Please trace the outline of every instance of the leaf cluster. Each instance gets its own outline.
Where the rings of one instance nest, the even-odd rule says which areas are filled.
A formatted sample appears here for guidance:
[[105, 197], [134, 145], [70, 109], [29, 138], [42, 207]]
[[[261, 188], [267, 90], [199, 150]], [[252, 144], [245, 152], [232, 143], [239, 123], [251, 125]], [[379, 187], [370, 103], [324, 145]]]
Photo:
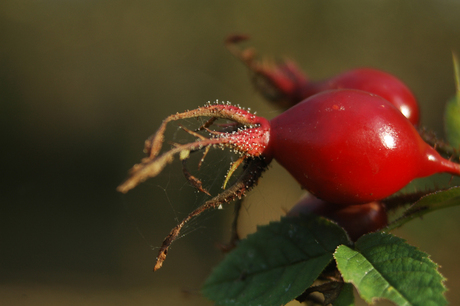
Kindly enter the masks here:
[[[331, 221], [314, 215], [296, 217], [285, 217], [280, 220], [258, 228], [257, 232], [244, 239], [214, 270], [205, 283], [202, 289], [203, 294], [220, 305], [249, 305], [283, 305], [295, 299], [313, 304], [343, 306], [354, 305], [353, 285], [364, 300], [371, 303], [379, 299], [387, 299], [398, 305], [446, 305], [444, 279], [437, 270], [438, 266], [425, 253], [410, 245], [402, 239], [383, 231], [364, 235], [353, 244], [343, 229]], [[320, 292], [324, 298], [320, 299], [313, 292]]]

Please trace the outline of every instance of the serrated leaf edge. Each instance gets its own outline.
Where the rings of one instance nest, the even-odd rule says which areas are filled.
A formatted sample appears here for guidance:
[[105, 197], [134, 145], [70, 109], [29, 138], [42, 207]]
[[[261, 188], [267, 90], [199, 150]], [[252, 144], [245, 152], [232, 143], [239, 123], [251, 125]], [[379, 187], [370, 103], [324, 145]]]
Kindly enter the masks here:
[[[315, 259], [326, 256], [329, 257], [328, 265], [333, 259], [333, 252], [336, 250], [329, 250], [319, 241], [322, 239], [317, 239], [316, 234], [312, 232], [311, 228], [307, 227], [308, 232], [309, 230], [313, 238], [324, 251], [325, 253], [321, 255], [311, 257], [311, 255], [303, 251], [290, 237], [284, 236], [283, 237], [297, 248], [298, 248], [301, 253], [304, 253], [309, 256], [309, 260]], [[261, 231], [268, 231], [276, 235], [281, 233], [276, 231], [271, 227], [275, 224], [281, 225], [282, 219], [293, 219], [293, 217], [284, 217], [277, 221], [273, 221], [268, 224], [257, 226], [257, 231], [247, 236], [244, 240], [249, 241], [256, 238], [253, 237], [258, 234], [257, 233]], [[347, 233], [339, 226], [334, 222], [322, 217], [315, 216], [317, 218], [316, 222], [320, 221], [329, 223], [334, 225], [338, 227], [342, 230], [347, 243], [351, 244]], [[301, 260], [303, 261], [294, 262], [287, 265], [281, 265], [272, 269], [281, 269], [285, 270], [290, 267], [297, 264], [301, 264], [307, 261]], [[213, 286], [214, 285], [224, 284], [235, 280], [232, 277], [231, 279], [222, 280], [219, 282], [213, 282]], [[256, 271], [249, 274], [245, 275], [245, 277], [252, 276], [263, 273], [267, 273], [263, 270], [259, 270], [261, 271]], [[311, 284], [306, 285], [305, 289], [309, 287], [315, 281], [313, 280]], [[209, 276], [202, 288], [202, 291], [209, 279]], [[320, 275], [321, 270], [315, 278], [315, 279]], [[308, 223], [312, 222], [313, 219], [311, 219]], [[328, 266], [326, 263], [324, 267]], [[311, 218], [314, 216], [309, 216]]]
[[[356, 252], [362, 256], [370, 263], [373, 268], [378, 274], [379, 276], [389, 283], [389, 281], [385, 278], [383, 276], [380, 271], [375, 268], [374, 264], [371, 263], [367, 257], [355, 248], [345, 245], [339, 245], [336, 249], [333, 255], [337, 263], [337, 267], [342, 275], [343, 279], [346, 283], [350, 283], [354, 286], [361, 298], [362, 298], [367, 302], [372, 304], [379, 300], [384, 299], [389, 300], [384, 297], [372, 297], [370, 301], [364, 297], [359, 293], [359, 289], [353, 280], [346, 280], [343, 274], [338, 265], [336, 257], [337, 251], [340, 247], [346, 247]], [[423, 258], [427, 259], [430, 263], [434, 265], [434, 269], [436, 273], [441, 277], [441, 283], [443, 287], [442, 295], [445, 297], [445, 293], [447, 292], [447, 288], [444, 285], [446, 279], [439, 271], [439, 265], [432, 260], [431, 261], [430, 255], [422, 251], [418, 248], [414, 246], [406, 244], [411, 247], [416, 251], [421, 252], [424, 256]], [[390, 288], [394, 288], [398, 293], [407, 302], [399, 306], [411, 305], [405, 296], [400, 293], [394, 286], [390, 284], [390, 286], [384, 289], [387, 290]], [[398, 257], [399, 259], [404, 258], [410, 258], [415, 260], [420, 261], [421, 264], [426, 263], [408, 256], [403, 257]], [[405, 243], [407, 243], [405, 239], [389, 234], [386, 234], [400, 239]], [[347, 261], [348, 261], [352, 258], [348, 258]], [[370, 271], [366, 271], [366, 275], [367, 273]]]

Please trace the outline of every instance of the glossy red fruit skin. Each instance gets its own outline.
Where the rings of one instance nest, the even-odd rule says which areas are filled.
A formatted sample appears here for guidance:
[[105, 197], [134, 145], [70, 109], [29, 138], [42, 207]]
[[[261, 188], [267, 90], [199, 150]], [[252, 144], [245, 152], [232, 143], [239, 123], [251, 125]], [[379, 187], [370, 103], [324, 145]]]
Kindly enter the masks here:
[[319, 198], [331, 203], [347, 205], [368, 203], [388, 197], [402, 188], [414, 179], [442, 172], [448, 172], [459, 175], [460, 166], [443, 158], [431, 147], [423, 141], [414, 127], [397, 109], [382, 97], [362, 91], [346, 89], [322, 92], [307, 99], [281, 114], [270, 121], [271, 129], [270, 142], [268, 155], [272, 155], [303, 187]]
[[337, 89], [355, 89], [369, 92], [381, 96], [399, 109], [412, 124], [417, 126], [419, 124], [420, 114], [418, 104], [414, 96], [407, 86], [402, 81], [390, 74], [379, 70], [368, 68], [361, 68], [348, 71], [326, 80], [318, 81], [312, 81], [305, 83], [301, 96], [305, 98], [326, 90]]
[[286, 214], [289, 216], [295, 216], [313, 214], [319, 215], [336, 222], [347, 231], [352, 241], [356, 241], [360, 237], [365, 234], [376, 231], [383, 228], [388, 225], [388, 218], [384, 204], [377, 202], [373, 202], [359, 205], [341, 206], [323, 201], [311, 195], [306, 195]]

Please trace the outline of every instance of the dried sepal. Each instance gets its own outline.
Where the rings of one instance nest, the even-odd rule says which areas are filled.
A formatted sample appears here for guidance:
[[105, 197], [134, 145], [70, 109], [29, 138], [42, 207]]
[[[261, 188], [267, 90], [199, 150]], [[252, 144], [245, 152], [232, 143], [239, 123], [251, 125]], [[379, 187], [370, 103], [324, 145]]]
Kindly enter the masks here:
[[227, 36], [225, 40], [225, 44], [229, 46], [240, 43], [240, 42], [248, 40], [250, 38], [248, 35], [244, 34], [233, 34], [228, 36]]
[[206, 147], [203, 153], [202, 157], [199, 162], [198, 165], [198, 169], [200, 169], [211, 147], [209, 146], [207, 147]]
[[251, 48], [243, 49], [240, 48], [239, 44], [245, 41], [249, 40], [249, 36], [242, 34], [234, 34], [228, 36], [225, 41], [225, 45], [228, 50], [238, 59], [247, 65], [246, 66], [250, 68], [253, 64], [254, 60], [256, 57], [256, 53], [255, 49]]
[[231, 35], [226, 39], [225, 43], [228, 50], [248, 68], [252, 76], [252, 82], [257, 91], [266, 99], [284, 108], [287, 108], [300, 102], [304, 97], [303, 89], [307, 86], [308, 81], [307, 77], [294, 61], [289, 59], [275, 60], [268, 58], [257, 59], [256, 51], [252, 48], [241, 48], [239, 44], [244, 41], [248, 40], [249, 36], [239, 35]]
[[237, 169], [245, 159], [245, 156], [241, 156], [237, 161], [233, 162], [225, 178], [225, 180], [222, 188], [225, 189], [228, 182], [230, 178]]
[[173, 161], [175, 155], [185, 151], [192, 151], [199, 150], [207, 146], [223, 143], [218, 139], [208, 139], [205, 141], [199, 141], [182, 145], [179, 145], [175, 147], [156, 158], [147, 157], [142, 159], [140, 163], [133, 166], [129, 172], [129, 176], [116, 190], [120, 192], [125, 193], [137, 186], [140, 183], [148, 179], [148, 178], [157, 176], [166, 166]]
[[[117, 190], [124, 193], [135, 187], [141, 182], [160, 173], [168, 163], [173, 161], [174, 155], [178, 154], [182, 163], [184, 175], [191, 184], [200, 191], [210, 195], [208, 191], [204, 189], [201, 180], [192, 175], [187, 168], [187, 162], [192, 152], [204, 150], [204, 154], [199, 163], [200, 167], [211, 147], [229, 148], [235, 152], [240, 154], [240, 158], [235, 162], [227, 175], [225, 184], [236, 169], [241, 163], [245, 162], [244, 170], [233, 185], [192, 212], [175, 227], [165, 239], [160, 249], [154, 270], [158, 270], [162, 265], [165, 259], [170, 245], [178, 236], [183, 226], [190, 220], [209, 208], [220, 208], [222, 204], [230, 202], [236, 198], [240, 198], [250, 189], [254, 186], [272, 158], [272, 154], [269, 148], [270, 130], [270, 125], [267, 120], [239, 107], [228, 104], [208, 104], [203, 107], [170, 116], [163, 120], [162, 124], [155, 134], [148, 138], [145, 143], [145, 151], [148, 156], [132, 167], [127, 180], [119, 186]], [[164, 133], [169, 122], [178, 120], [199, 117], [211, 117], [197, 131], [205, 131], [209, 133], [210, 139], [196, 132], [181, 126], [185, 132], [197, 138], [194, 142], [183, 144], [174, 144], [170, 150], [160, 155], [164, 140]], [[209, 129], [217, 119], [226, 119], [232, 122], [223, 126], [218, 131]]]
[[233, 185], [198, 208], [192, 212], [175, 227], [171, 231], [166, 237], [163, 242], [158, 255], [156, 259], [156, 263], [154, 267], [154, 272], [161, 268], [166, 257], [170, 246], [179, 235], [181, 230], [186, 223], [206, 210], [213, 208], [217, 208], [223, 204], [228, 203], [237, 198], [240, 198], [256, 184], [262, 173], [267, 168], [267, 164], [263, 158], [255, 158], [247, 161], [246, 167], [241, 175]]
[[183, 173], [185, 177], [190, 183], [193, 186], [198, 190], [210, 196], [212, 196], [211, 195], [208, 190], [205, 189], [202, 184], [201, 180], [200, 180], [191, 174], [186, 165], [188, 158], [186, 159], [182, 159], [182, 161]]
[[[128, 179], [117, 188], [118, 191], [125, 193], [147, 179], [156, 176], [163, 170], [165, 166], [173, 161], [174, 155], [204, 149], [208, 150], [210, 146], [228, 147], [239, 153], [248, 157], [253, 157], [262, 155], [269, 141], [269, 124], [267, 120], [257, 116], [239, 107], [228, 104], [208, 104], [193, 110], [172, 115], [163, 120], [162, 124], [155, 134], [148, 138], [145, 143], [145, 152], [149, 156], [141, 160], [141, 163], [134, 165], [130, 171]], [[197, 133], [184, 128], [186, 132], [198, 138], [195, 142], [180, 145], [176, 144], [175, 147], [159, 156], [164, 140], [164, 134], [167, 123], [178, 120], [199, 117], [207, 117], [230, 120], [236, 123], [240, 126], [236, 131], [232, 129], [231, 132], [222, 132], [212, 131], [212, 138], [207, 138]], [[207, 121], [210, 126], [215, 121]], [[205, 123], [204, 129], [209, 130]]]
[[155, 134], [149, 137], [145, 142], [144, 152], [148, 154], [150, 158], [157, 156], [161, 149], [164, 139], [164, 133], [168, 122], [184, 119], [202, 117], [206, 116], [224, 119], [229, 119], [244, 125], [252, 125], [257, 124], [257, 117], [254, 115], [238, 107], [227, 104], [211, 104], [209, 103], [203, 107], [202, 107], [189, 111], [168, 116], [162, 123], [160, 127]]

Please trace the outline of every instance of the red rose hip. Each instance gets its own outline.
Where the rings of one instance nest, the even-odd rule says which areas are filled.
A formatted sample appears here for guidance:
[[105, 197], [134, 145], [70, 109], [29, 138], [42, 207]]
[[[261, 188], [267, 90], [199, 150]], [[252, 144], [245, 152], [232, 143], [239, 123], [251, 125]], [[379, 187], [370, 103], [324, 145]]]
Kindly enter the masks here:
[[382, 97], [398, 108], [403, 115], [411, 121], [413, 125], [418, 125], [420, 118], [419, 110], [417, 102], [413, 94], [405, 84], [397, 78], [388, 73], [374, 69], [366, 68], [361, 68], [348, 71], [328, 79], [320, 81], [313, 81], [307, 82], [303, 89], [302, 96], [305, 98], [326, 90], [337, 89], [355, 89], [369, 92], [378, 95]]
[[260, 61], [256, 61], [256, 54], [254, 49], [240, 49], [238, 44], [249, 39], [247, 35], [230, 35], [226, 40], [227, 48], [234, 56], [242, 61], [253, 73], [253, 83], [257, 90], [268, 100], [275, 103], [284, 108], [292, 107], [308, 97], [323, 91], [337, 89], [353, 89], [365, 91], [381, 96], [401, 111], [414, 125], [418, 125], [420, 117], [417, 101], [411, 91], [401, 80], [386, 72], [371, 68], [359, 68], [350, 70], [324, 80], [315, 81], [310, 79], [298, 66], [293, 60], [283, 60], [275, 61], [264, 58]]
[[367, 203], [384, 198], [396, 192], [414, 179], [431, 175], [438, 172], [460, 173], [460, 166], [443, 158], [431, 147], [423, 141], [411, 123], [404, 117], [400, 111], [380, 96], [357, 90], [343, 89], [322, 92], [307, 99], [274, 118], [270, 123], [271, 127], [269, 153], [307, 190], [316, 196], [328, 202], [349, 205]]

